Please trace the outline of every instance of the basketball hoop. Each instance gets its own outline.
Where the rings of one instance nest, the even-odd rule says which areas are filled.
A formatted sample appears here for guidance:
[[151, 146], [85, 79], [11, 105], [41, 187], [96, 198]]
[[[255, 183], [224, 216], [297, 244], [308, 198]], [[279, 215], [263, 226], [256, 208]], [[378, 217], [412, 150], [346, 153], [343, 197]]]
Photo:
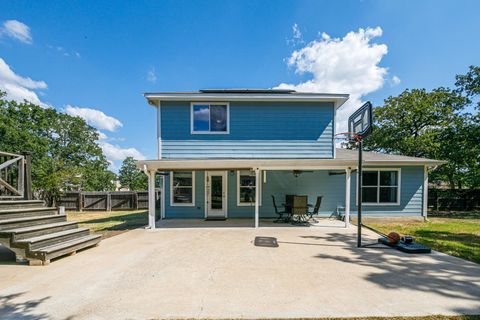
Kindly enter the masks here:
[[363, 163], [362, 159], [363, 139], [367, 137], [373, 130], [373, 124], [372, 105], [370, 102], [366, 102], [348, 118], [348, 132], [341, 133], [334, 135], [334, 139], [338, 138], [339, 140], [343, 135], [343, 139], [348, 141], [349, 144], [355, 143], [358, 148], [358, 166], [357, 175], [358, 173], [357, 194], [358, 202], [357, 207], [358, 211], [357, 234], [357, 246], [362, 247], [361, 239], [362, 217], [362, 167]]
[[356, 142], [359, 140], [360, 136], [359, 136], [354, 132], [341, 132], [343, 133], [338, 133], [334, 135], [333, 139], [336, 140], [345, 140], [349, 142]]

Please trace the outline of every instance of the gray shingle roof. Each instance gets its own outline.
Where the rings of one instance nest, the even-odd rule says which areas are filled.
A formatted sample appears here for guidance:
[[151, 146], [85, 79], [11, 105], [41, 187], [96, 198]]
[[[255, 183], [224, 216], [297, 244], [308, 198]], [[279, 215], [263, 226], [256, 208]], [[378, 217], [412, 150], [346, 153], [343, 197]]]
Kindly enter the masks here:
[[[363, 159], [367, 162], [411, 162], [426, 163], [424, 162], [443, 164], [447, 162], [445, 161], [437, 160], [417, 157], [413, 157], [400, 155], [396, 155], [380, 153], [376, 152], [364, 151], [363, 154]], [[341, 148], [337, 148], [337, 152], [336, 157], [337, 160], [358, 160], [358, 150], [350, 150]]]

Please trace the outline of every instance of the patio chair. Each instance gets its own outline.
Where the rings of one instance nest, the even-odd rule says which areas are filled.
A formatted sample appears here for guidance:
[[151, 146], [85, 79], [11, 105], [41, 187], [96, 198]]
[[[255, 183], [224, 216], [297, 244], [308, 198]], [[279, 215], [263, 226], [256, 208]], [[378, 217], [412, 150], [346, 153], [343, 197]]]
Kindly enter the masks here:
[[286, 222], [287, 217], [284, 217], [284, 215], [288, 214], [288, 212], [284, 210], [282, 211], [279, 210], [276, 204], [275, 197], [272, 195], [271, 195], [273, 203], [273, 205], [275, 212], [278, 217], [278, 218], [273, 221], [276, 222]]
[[293, 224], [308, 224], [308, 220], [307, 216], [308, 210], [308, 197], [306, 196], [293, 196], [293, 204], [292, 211], [291, 216], [292, 214], [292, 220]]
[[309, 211], [307, 214], [307, 216], [315, 222], [317, 222], [313, 217], [314, 215], [318, 215], [322, 200], [323, 196], [317, 196], [316, 202], [314, 206], [313, 211]]

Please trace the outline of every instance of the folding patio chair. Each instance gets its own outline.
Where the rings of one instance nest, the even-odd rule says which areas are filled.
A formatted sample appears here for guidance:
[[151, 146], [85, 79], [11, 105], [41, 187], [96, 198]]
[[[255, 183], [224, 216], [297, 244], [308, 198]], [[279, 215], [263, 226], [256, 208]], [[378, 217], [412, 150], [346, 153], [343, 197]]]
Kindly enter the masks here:
[[322, 200], [323, 196], [317, 196], [316, 202], [314, 206], [313, 211], [309, 211], [307, 214], [307, 216], [315, 222], [317, 222], [313, 217], [314, 215], [318, 215]]
[[281, 211], [280, 212], [276, 204], [275, 197], [272, 195], [271, 195], [273, 203], [273, 205], [275, 212], [278, 217], [274, 222], [287, 222], [285, 221], [289, 218], [285, 217], [284, 218], [284, 213], [285, 214], [289, 213], [285, 210]]
[[295, 224], [308, 224], [308, 219], [307, 215], [308, 211], [308, 197], [306, 196], [295, 196], [293, 197], [292, 218], [292, 222]]

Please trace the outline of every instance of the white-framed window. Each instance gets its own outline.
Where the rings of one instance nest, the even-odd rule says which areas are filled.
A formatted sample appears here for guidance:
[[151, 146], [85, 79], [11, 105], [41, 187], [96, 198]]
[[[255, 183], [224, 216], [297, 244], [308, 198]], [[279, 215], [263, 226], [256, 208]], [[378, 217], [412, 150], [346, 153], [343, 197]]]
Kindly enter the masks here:
[[195, 171], [171, 171], [170, 174], [170, 206], [195, 206]]
[[364, 169], [362, 176], [362, 204], [371, 205], [400, 205], [400, 193], [401, 169], [389, 169]]
[[[255, 180], [255, 172], [250, 170], [238, 170], [237, 173], [237, 206], [254, 206], [255, 204], [256, 187]], [[261, 182], [259, 182], [260, 194], [259, 205], [261, 205]]]
[[203, 102], [195, 102], [191, 104], [191, 134], [229, 134], [229, 104], [224, 102], [217, 102], [213, 103]]

